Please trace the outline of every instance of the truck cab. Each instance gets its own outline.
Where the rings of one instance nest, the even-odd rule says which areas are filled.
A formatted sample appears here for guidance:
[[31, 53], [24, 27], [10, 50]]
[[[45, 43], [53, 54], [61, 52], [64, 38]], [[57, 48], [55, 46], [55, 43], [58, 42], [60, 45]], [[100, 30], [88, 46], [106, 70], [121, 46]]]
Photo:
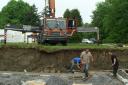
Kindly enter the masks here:
[[64, 18], [45, 18], [44, 20], [43, 18], [42, 26], [42, 30], [40, 34], [39, 32], [38, 43], [47, 44], [47, 43], [50, 44], [54, 44], [61, 43], [62, 45], [66, 45], [68, 40], [68, 37], [71, 37], [76, 31], [76, 22], [75, 20], [71, 20]]

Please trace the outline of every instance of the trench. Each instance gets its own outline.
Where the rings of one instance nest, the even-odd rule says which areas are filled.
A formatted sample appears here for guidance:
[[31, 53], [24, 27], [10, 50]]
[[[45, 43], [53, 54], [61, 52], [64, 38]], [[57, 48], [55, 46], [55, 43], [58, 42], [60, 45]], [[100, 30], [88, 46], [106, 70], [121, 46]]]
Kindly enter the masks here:
[[[0, 48], [0, 71], [16, 71], [21, 72], [25, 71], [30, 72], [39, 72], [54, 73], [67, 72], [67, 71], [70, 67], [70, 62], [73, 57], [79, 56], [82, 50], [62, 50], [54, 52], [48, 53], [44, 51], [41, 51], [36, 49], [32, 49], [16, 48]], [[112, 69], [111, 66], [111, 60], [109, 55], [108, 54], [109, 51], [112, 51], [116, 53], [118, 57], [120, 63], [120, 67], [118, 68], [128, 68], [128, 50], [121, 50], [103, 49], [90, 49], [94, 58], [94, 62], [92, 63], [91, 64], [90, 69], [93, 70], [108, 70]]]

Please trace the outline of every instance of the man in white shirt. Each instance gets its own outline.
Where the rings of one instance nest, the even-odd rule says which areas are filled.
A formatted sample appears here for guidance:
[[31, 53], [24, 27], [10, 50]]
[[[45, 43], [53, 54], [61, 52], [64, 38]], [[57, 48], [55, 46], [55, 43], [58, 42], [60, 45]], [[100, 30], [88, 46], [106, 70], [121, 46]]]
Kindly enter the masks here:
[[83, 70], [85, 74], [85, 78], [83, 79], [87, 79], [88, 78], [88, 74], [89, 64], [91, 60], [93, 63], [93, 57], [90, 51], [88, 50], [90, 49], [86, 49], [86, 50], [82, 52], [80, 56], [82, 65], [83, 65]]

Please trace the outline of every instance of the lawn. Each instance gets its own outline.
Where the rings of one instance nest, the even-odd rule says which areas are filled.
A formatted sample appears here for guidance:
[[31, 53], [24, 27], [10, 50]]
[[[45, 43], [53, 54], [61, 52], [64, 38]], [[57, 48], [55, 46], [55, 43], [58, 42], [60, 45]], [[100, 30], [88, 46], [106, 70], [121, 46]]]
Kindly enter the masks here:
[[113, 44], [108, 45], [104, 44], [96, 45], [98, 44], [90, 44], [76, 43], [68, 43], [68, 45], [67, 46], [63, 46], [59, 44], [57, 45], [43, 45], [39, 44], [41, 45], [34, 43], [29, 44], [23, 43], [7, 43], [6, 45], [4, 44], [0, 44], [1, 49], [2, 47], [6, 48], [4, 47], [17, 48], [32, 48], [46, 51], [47, 52], [54, 52], [55, 51], [69, 49], [76, 50], [88, 48], [93, 49], [128, 49], [128, 48], [125, 48], [117, 47]]

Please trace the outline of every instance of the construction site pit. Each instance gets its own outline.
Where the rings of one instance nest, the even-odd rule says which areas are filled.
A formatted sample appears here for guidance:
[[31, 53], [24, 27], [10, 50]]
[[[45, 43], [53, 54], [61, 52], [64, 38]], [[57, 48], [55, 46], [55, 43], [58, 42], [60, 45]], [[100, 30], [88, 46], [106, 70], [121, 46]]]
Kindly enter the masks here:
[[[81, 52], [84, 49], [78, 50], [62, 50], [53, 52], [49, 52], [51, 53], [45, 51], [39, 50], [32, 48], [28, 49], [22, 48], [0, 48], [0, 85], [125, 85], [122, 81], [117, 78], [113, 78], [112, 75], [111, 59], [109, 55], [108, 54], [109, 51], [111, 51], [115, 52], [118, 56], [119, 62], [120, 60], [120, 65], [119, 69], [127, 69], [128, 67], [128, 51], [127, 49], [123, 50], [109, 49], [90, 49], [90, 50], [92, 53], [94, 58], [94, 62], [90, 64], [89, 75], [90, 75], [88, 79], [85, 82], [83, 79], [84, 73], [80, 71], [78, 70], [80, 69], [75, 69], [75, 71], [74, 73], [70, 73], [69, 70], [71, 64], [70, 62], [73, 57], [79, 56]], [[126, 70], [127, 75], [128, 74], [128, 70]], [[122, 72], [119, 72], [119, 74], [122, 74]]]

